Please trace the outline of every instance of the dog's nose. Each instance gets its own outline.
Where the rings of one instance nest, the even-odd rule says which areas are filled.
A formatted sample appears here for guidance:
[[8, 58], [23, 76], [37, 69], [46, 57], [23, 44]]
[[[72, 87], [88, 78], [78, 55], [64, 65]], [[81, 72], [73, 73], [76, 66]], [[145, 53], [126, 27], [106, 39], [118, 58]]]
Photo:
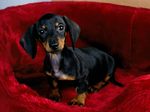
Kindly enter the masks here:
[[58, 42], [55, 40], [51, 40], [49, 41], [49, 45], [53, 50], [57, 50], [58, 48]]

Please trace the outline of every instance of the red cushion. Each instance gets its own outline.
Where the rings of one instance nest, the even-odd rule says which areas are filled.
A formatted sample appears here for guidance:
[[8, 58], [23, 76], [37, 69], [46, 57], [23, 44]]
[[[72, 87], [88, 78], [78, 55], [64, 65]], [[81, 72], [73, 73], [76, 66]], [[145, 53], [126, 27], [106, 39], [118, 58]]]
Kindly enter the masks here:
[[139, 77], [136, 79], [131, 82], [133, 83], [130, 83], [128, 87], [118, 96], [113, 100], [111, 101], [109, 105], [108, 105], [103, 108], [103, 112], [118, 112], [122, 111], [127, 112], [143, 112], [150, 111], [150, 87], [149, 89], [150, 82], [149, 84], [150, 80], [150, 74], [148, 75]]
[[[111, 4], [88, 2], [46, 2], [44, 3], [33, 4], [29, 4], [22, 6], [8, 8], [4, 10], [0, 10], [0, 80], [0, 105], [1, 111], [10, 112], [14, 111], [37, 112], [54, 112], [52, 111], [61, 112], [65, 111], [74, 112], [79, 112], [83, 111], [88, 112], [100, 112], [98, 111], [108, 112], [112, 111], [116, 112], [121, 110], [125, 112], [130, 111], [142, 112], [150, 110], [148, 107], [150, 103], [146, 100], [150, 97], [147, 96], [150, 92], [147, 90], [148, 86], [149, 76], [144, 73], [149, 72], [150, 62], [150, 53], [148, 52], [150, 47], [149, 42], [149, 29], [148, 29], [150, 17], [149, 10], [115, 5]], [[26, 30], [32, 24], [41, 16], [46, 13], [54, 13], [68, 16], [70, 18], [78, 23], [81, 27], [81, 33], [80, 38], [77, 43], [77, 47], [82, 47], [90, 45], [95, 45], [100, 47], [105, 50], [109, 53], [115, 55], [122, 62], [125, 67], [128, 67], [132, 69], [123, 69], [123, 70], [117, 69], [116, 74], [117, 79], [125, 84], [127, 88], [120, 88], [112, 84], [110, 84], [98, 92], [93, 94], [89, 94], [87, 98], [85, 107], [69, 106], [66, 104], [75, 94], [74, 88], [63, 88], [63, 100], [59, 103], [54, 102], [44, 97], [48, 92], [48, 86], [42, 70], [43, 59], [45, 54], [44, 51], [40, 45], [38, 45], [38, 53], [35, 59], [33, 61], [31, 58], [23, 49], [20, 45], [19, 41], [22, 35]], [[132, 84], [132, 80], [136, 77], [142, 74], [146, 75], [139, 80], [135, 80]], [[136, 92], [139, 90], [146, 95], [146, 97], [140, 96], [140, 92]], [[136, 73], [130, 71], [133, 69], [137, 71], [137, 75]], [[26, 81], [26, 84], [21, 84], [22, 81]], [[67, 43], [70, 44], [69, 38]], [[138, 102], [134, 105], [130, 103], [134, 104], [134, 102]], [[143, 99], [142, 103], [139, 101]], [[146, 106], [141, 106], [143, 104]]]
[[140, 71], [149, 71], [150, 69], [150, 43], [149, 45], [150, 41], [150, 27], [149, 29], [150, 25], [150, 10], [144, 9], [138, 9], [135, 13], [135, 14], [132, 31], [132, 49], [131, 56], [132, 54], [133, 67], [139, 70]]

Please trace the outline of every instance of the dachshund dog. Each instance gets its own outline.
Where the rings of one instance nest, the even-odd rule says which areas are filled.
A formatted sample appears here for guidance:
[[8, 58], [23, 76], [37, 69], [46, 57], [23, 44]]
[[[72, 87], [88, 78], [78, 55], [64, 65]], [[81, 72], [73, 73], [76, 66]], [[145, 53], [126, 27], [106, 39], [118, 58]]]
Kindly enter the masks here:
[[[104, 52], [92, 47], [82, 48], [75, 48], [75, 44], [79, 36], [80, 32], [80, 28], [77, 23], [76, 23], [65, 16], [61, 16], [53, 14], [46, 14], [40, 18], [36, 23], [31, 26], [23, 36], [20, 41], [21, 46], [25, 49], [25, 50], [33, 59], [36, 55], [37, 49], [37, 45], [36, 41], [39, 41], [43, 46], [46, 52], [46, 54], [44, 62], [44, 69], [45, 73], [48, 77], [49, 84], [51, 88], [49, 95], [49, 98], [55, 100], [55, 101], [59, 101], [61, 97], [59, 89], [58, 82], [60, 80], [64, 80], [75, 81], [76, 86], [77, 96], [70, 101], [69, 104], [72, 105], [77, 105], [81, 106], [85, 105], [85, 101], [87, 93], [90, 92], [95, 92], [99, 90], [104, 86], [110, 81], [114, 83], [119, 86], [123, 86], [122, 84], [116, 81], [114, 77], [115, 63], [113, 57]], [[66, 42], [66, 33], [69, 33], [70, 35], [72, 47], [67, 47]]]

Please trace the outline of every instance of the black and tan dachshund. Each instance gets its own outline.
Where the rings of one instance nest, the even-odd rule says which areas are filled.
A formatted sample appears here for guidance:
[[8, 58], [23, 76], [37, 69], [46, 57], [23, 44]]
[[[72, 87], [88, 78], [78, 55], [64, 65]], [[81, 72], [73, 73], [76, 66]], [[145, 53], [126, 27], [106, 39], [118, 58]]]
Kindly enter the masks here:
[[[61, 16], [53, 14], [45, 14], [45, 15], [41, 17], [38, 21], [29, 28], [22, 38], [21, 37], [20, 43], [27, 53], [31, 55], [33, 59], [36, 55], [37, 49], [37, 45], [36, 41], [39, 41], [43, 46], [45, 48], [46, 54], [44, 62], [44, 70], [46, 75], [48, 76], [49, 84], [51, 88], [50, 95], [49, 93], [49, 98], [50, 98], [56, 101], [59, 101], [61, 97], [58, 85], [58, 81], [61, 80], [66, 80], [75, 81], [77, 93], [77, 96], [70, 101], [69, 104], [72, 105], [79, 105], [81, 106], [85, 104], [85, 100], [86, 98], [87, 92], [94, 92], [99, 90], [100, 89], [110, 81], [114, 83], [119, 86], [123, 86], [119, 82], [115, 81], [114, 76], [115, 63], [113, 57], [104, 52], [92, 47], [84, 48], [75, 48], [75, 44], [79, 36], [80, 31], [80, 27], [74, 22], [67, 17], [65, 16]], [[72, 44], [72, 47], [67, 47], [65, 43], [66, 41], [66, 35], [67, 31], [70, 35], [71, 40]]]

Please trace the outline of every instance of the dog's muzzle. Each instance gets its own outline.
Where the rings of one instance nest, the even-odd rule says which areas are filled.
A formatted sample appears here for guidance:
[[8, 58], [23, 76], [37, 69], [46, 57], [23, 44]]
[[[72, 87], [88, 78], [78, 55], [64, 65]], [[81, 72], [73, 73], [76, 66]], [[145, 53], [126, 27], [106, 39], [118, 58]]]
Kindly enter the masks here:
[[50, 40], [49, 41], [49, 45], [53, 50], [57, 50], [59, 45], [57, 41], [57, 40], [52, 39]]

